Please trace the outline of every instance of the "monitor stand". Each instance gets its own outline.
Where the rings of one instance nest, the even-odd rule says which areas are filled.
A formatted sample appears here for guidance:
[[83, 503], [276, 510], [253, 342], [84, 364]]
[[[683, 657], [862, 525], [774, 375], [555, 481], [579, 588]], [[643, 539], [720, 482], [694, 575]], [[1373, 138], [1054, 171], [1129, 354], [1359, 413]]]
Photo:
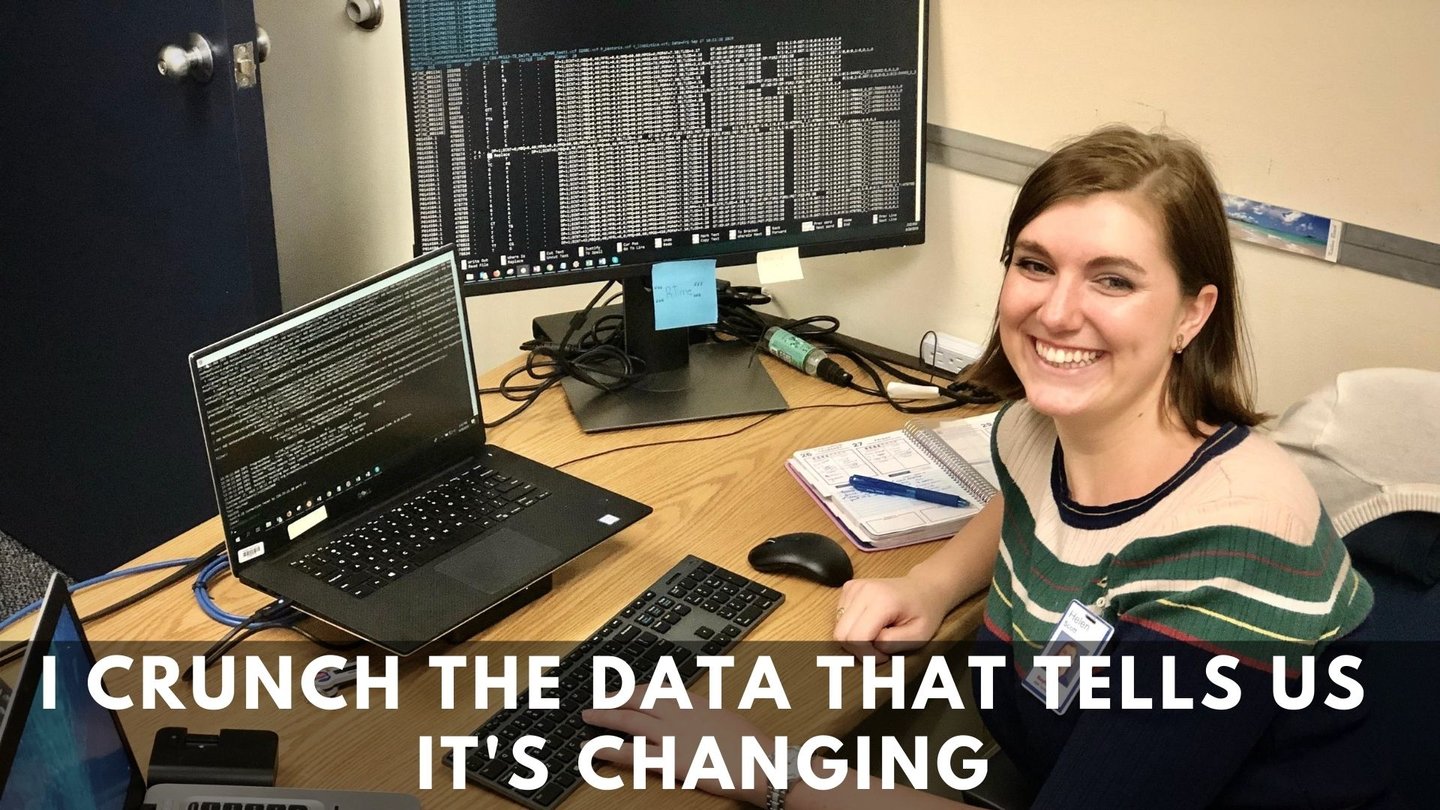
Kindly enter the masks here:
[[[646, 378], [620, 391], [608, 392], [568, 377], [561, 382], [583, 432], [592, 432], [784, 411], [789, 407], [752, 347], [741, 342], [689, 344], [689, 328], [655, 330], [653, 296], [649, 276], [624, 279], [624, 323], [627, 351], [645, 361]], [[557, 341], [564, 337], [574, 312], [535, 318], [534, 331], [538, 339]], [[575, 335], [584, 334], [589, 328], [589, 322], [577, 328]], [[591, 313], [591, 322], [607, 313], [598, 310]]]

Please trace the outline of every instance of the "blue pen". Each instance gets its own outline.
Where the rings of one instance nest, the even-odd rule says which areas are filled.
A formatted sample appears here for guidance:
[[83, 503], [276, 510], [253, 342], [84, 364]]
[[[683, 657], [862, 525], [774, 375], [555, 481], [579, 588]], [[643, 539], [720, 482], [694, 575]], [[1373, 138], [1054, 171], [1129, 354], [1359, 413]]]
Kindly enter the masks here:
[[852, 475], [849, 480], [850, 485], [861, 492], [899, 496], [954, 507], [966, 507], [970, 505], [968, 501], [956, 495], [944, 492], [913, 487], [887, 480], [858, 475]]

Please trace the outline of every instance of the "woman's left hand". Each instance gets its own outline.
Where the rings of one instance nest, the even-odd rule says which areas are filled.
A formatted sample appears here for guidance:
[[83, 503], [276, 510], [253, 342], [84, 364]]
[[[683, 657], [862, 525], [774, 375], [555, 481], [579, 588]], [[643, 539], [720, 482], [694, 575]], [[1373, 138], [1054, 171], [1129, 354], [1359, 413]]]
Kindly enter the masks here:
[[[760, 806], [765, 804], [768, 783], [762, 771], [755, 769], [751, 789], [745, 791], [739, 767], [744, 760], [741, 754], [743, 737], [755, 737], [763, 750], [773, 755], [775, 740], [752, 723], [729, 711], [708, 708], [706, 699], [691, 695], [692, 708], [687, 709], [670, 700], [660, 700], [650, 709], [639, 708], [644, 689], [637, 689], [628, 701], [617, 709], [586, 709], [581, 716], [588, 723], [646, 739], [646, 753], [657, 757], [661, 751], [659, 742], [662, 737], [673, 737], [676, 784], [681, 786], [703, 738], [713, 738], [734, 785], [728, 789], [715, 779], [698, 780], [695, 786], [706, 792]], [[616, 749], [608, 748], [598, 750], [595, 758], [611, 762], [628, 770], [633, 766], [635, 750], [633, 740]]]

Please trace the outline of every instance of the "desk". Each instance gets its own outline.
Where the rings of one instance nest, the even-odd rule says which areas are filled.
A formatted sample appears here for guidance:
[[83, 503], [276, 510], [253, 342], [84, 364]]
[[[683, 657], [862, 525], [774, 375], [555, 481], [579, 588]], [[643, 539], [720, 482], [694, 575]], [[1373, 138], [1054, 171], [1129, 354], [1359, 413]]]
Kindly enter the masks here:
[[[747, 575], [786, 594], [787, 602], [748, 637], [755, 642], [812, 642], [807, 651], [840, 653], [831, 636], [837, 591], [794, 578], [754, 573], [746, 561], [747, 550], [766, 537], [785, 531], [810, 530], [838, 537], [836, 528], [782, 467], [794, 450], [895, 429], [907, 418], [876, 400], [806, 377], [765, 357], [772, 375], [792, 407], [790, 412], [586, 436], [580, 432], [558, 388], [546, 393], [529, 411], [490, 433], [490, 441], [653, 506], [655, 513], [558, 571], [554, 591], [482, 634], [484, 642], [574, 641], [587, 635], [688, 552]], [[416, 791], [419, 737], [469, 734], [490, 712], [475, 711], [468, 688], [456, 689], [460, 709], [439, 709], [439, 678], [421, 654], [401, 662], [400, 709], [322, 712], [300, 702], [292, 711], [131, 710], [121, 713], [140, 762], [147, 762], [154, 731], [171, 724], [210, 734], [221, 727], [275, 728], [281, 735], [281, 784], [418, 792], [426, 808], [516, 807], [475, 786], [452, 792], [449, 771], [435, 759], [435, 790]], [[98, 652], [138, 653], [135, 647], [108, 643], [138, 639], [203, 642], [185, 649], [188, 657], [224, 633], [195, 606], [188, 584], [179, 585], [87, 628]], [[768, 730], [799, 739], [820, 734], [843, 735], [864, 715], [855, 700], [838, 712], [825, 709], [826, 672], [812, 667], [782, 680], [794, 706], [789, 712], [757, 709], [749, 716]], [[602, 791], [584, 786], [563, 805], [568, 810], [606, 806], [720, 807], [730, 803], [697, 793]], [[858, 577], [897, 576], [933, 552], [933, 544], [865, 554], [846, 544]], [[184, 557], [203, 552], [222, 539], [217, 517], [141, 557], [136, 562]], [[82, 616], [135, 591], [164, 574], [151, 574], [93, 588], [76, 599]], [[226, 577], [213, 590], [218, 604], [245, 615], [267, 600]], [[980, 620], [978, 598], [955, 610], [940, 631], [940, 640], [959, 639]], [[287, 640], [283, 652], [303, 664], [324, 651], [277, 629], [253, 638]], [[515, 406], [497, 397], [487, 397], [482, 405], [491, 420]], [[726, 680], [726, 704], [733, 706], [745, 680]], [[239, 657], [265, 647], [252, 639], [233, 651]], [[504, 368], [483, 376], [483, 384], [495, 384]], [[735, 655], [745, 662], [745, 644]], [[570, 645], [553, 644], [550, 653]]]

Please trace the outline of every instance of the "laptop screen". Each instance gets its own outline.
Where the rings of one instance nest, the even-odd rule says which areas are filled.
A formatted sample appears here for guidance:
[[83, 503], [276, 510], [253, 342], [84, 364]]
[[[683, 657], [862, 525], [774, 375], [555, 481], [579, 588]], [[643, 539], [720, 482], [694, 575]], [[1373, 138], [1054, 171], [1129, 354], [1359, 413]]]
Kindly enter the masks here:
[[[16, 729], [5, 728], [6, 748], [15, 747], [0, 797], [0, 810], [80, 807], [107, 810], [125, 808], [137, 774], [132, 759], [111, 712], [91, 700], [86, 683], [92, 659], [80, 636], [73, 610], [54, 588], [49, 599], [64, 601], [53, 626], [53, 635], [45, 639], [45, 622], [41, 623], [29, 656], [43, 650], [55, 659], [55, 709], [43, 709], [37, 682], [22, 683], [15, 689], [14, 698], [29, 704], [9, 706], [7, 716], [24, 723], [16, 742], [11, 736]], [[25, 677], [39, 681], [40, 669], [27, 661]], [[5, 772], [4, 763], [0, 763], [0, 776]]]
[[480, 412], [462, 298], [451, 249], [415, 260], [192, 355], [192, 365], [221, 516], [240, 563], [264, 552], [263, 539], [293, 539], [380, 483], [388, 471], [400, 469], [446, 438], [479, 426]]

